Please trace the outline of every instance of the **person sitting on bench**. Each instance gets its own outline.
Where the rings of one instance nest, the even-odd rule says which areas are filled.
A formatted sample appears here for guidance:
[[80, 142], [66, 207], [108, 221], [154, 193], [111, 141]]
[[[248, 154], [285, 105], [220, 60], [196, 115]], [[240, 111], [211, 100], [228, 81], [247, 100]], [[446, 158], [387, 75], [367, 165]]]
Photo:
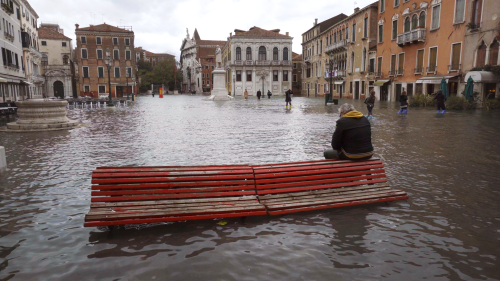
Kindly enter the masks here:
[[331, 144], [333, 149], [327, 149], [324, 153], [325, 159], [358, 160], [365, 160], [371, 158], [373, 155], [373, 147], [371, 141], [371, 125], [367, 118], [360, 112], [356, 111], [353, 105], [347, 103], [339, 107], [340, 116], [341, 118], [336, 121], [336, 129], [333, 135]]

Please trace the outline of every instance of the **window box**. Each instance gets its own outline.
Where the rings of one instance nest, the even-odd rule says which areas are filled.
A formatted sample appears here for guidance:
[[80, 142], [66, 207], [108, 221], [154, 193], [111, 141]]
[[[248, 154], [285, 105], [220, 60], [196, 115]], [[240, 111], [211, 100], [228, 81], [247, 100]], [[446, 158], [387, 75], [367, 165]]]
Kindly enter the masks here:
[[5, 3], [2, 3], [1, 6], [4, 11], [10, 15], [14, 13], [14, 12], [10, 6]]

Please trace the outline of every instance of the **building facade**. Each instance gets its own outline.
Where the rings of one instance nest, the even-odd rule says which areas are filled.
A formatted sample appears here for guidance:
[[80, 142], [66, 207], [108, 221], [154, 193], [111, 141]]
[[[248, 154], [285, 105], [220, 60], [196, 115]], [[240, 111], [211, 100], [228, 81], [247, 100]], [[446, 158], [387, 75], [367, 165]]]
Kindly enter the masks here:
[[226, 69], [226, 86], [231, 95], [242, 96], [246, 89], [250, 95], [255, 95], [259, 89], [265, 95], [269, 89], [275, 95], [282, 95], [292, 87], [292, 43], [293, 39], [288, 32], [281, 34], [279, 29], [271, 30], [265, 30], [258, 27], [253, 27], [246, 31], [236, 29], [234, 35], [230, 34], [227, 42], [222, 49], [223, 59], [223, 63]]
[[28, 98], [41, 98], [45, 95], [44, 88], [45, 80], [42, 75], [43, 70], [41, 66], [42, 55], [39, 50], [39, 43], [38, 28], [37, 24], [38, 16], [36, 12], [26, 0], [21, 0], [20, 4], [21, 12], [21, 38], [23, 50], [23, 63], [25, 70], [26, 80], [26, 94]]
[[1, 28], [3, 29], [3, 36], [0, 36], [0, 46], [2, 50], [2, 63], [3, 67], [0, 67], [0, 84], [1, 98], [2, 102], [24, 100], [27, 96], [25, 67], [23, 63], [24, 59], [21, 36], [21, 3], [16, 0], [6, 0], [1, 3], [0, 14], [2, 18]]
[[40, 50], [42, 54], [42, 63], [45, 80], [45, 95], [49, 97], [57, 97], [62, 99], [69, 97], [77, 97], [73, 87], [73, 52], [72, 39], [64, 35], [64, 31], [60, 28], [58, 24], [49, 24], [43, 23], [38, 30]]
[[459, 84], [462, 80], [463, 72], [461, 60], [466, 28], [466, 21], [465, 17], [467, 10], [466, 0], [441, 0], [421, 1], [379, 0], [379, 6], [377, 46], [376, 75], [377, 79], [375, 90], [380, 100], [398, 101], [402, 91], [406, 91], [408, 95], [423, 93], [428, 94], [434, 93], [440, 86], [442, 79], [446, 79], [450, 95], [457, 95]]
[[152, 68], [153, 68], [159, 63], [164, 60], [175, 60], [175, 56], [167, 53], [155, 53], [145, 50], [141, 47], [136, 47], [135, 49], [136, 63], [140, 61], [141, 60], [149, 62]]
[[324, 67], [324, 60], [322, 57], [324, 44], [320, 34], [330, 27], [348, 17], [344, 14], [340, 14], [336, 16], [319, 23], [317, 18], [313, 24], [313, 27], [302, 34], [302, 54], [303, 58], [302, 81], [303, 86], [302, 91], [303, 95], [310, 97], [310, 96], [314, 97], [319, 96], [322, 91], [324, 96], [324, 89], [320, 89], [323, 85], [323, 88], [326, 81], [321, 71]]
[[[378, 10], [378, 3], [376, 2], [361, 9], [355, 8], [354, 13], [330, 27], [321, 33], [320, 40], [324, 44], [320, 71], [325, 78], [324, 85], [317, 85], [321, 95], [329, 92], [330, 75], [333, 81], [332, 85], [334, 92], [338, 95], [342, 94], [342, 98], [364, 99], [369, 92], [373, 87], [375, 80], [374, 70], [376, 49], [377, 22]], [[330, 73], [330, 63], [333, 63], [332, 69], [332, 73]]]
[[180, 90], [184, 92], [209, 93], [213, 88], [212, 72], [215, 68], [215, 52], [218, 47], [221, 48], [227, 41], [202, 40], [196, 28], [191, 39], [188, 31], [186, 37], [183, 41], [180, 50], [181, 52], [180, 61], [183, 78], [182, 89]]
[[462, 63], [463, 72], [465, 76], [459, 91], [462, 92], [469, 77], [472, 77], [474, 81], [474, 90], [480, 94], [479, 98], [483, 101], [487, 99], [500, 98], [500, 76], [489, 70], [493, 68], [500, 69], [500, 58], [499, 54], [500, 38], [500, 2], [493, 0], [476, 0], [467, 2], [466, 14], [465, 18], [468, 23], [465, 35]]
[[300, 55], [298, 54], [292, 53], [293, 56], [292, 61], [293, 66], [292, 75], [292, 90], [294, 95], [301, 95], [302, 93], [302, 63], [303, 59], [301, 53]]
[[[79, 96], [107, 97], [110, 91], [112, 97], [124, 97], [131, 93], [136, 93], [135, 82], [132, 78], [135, 77], [136, 67], [136, 57], [134, 49], [134, 43], [135, 37], [131, 27], [115, 27], [105, 23], [98, 25], [92, 25], [81, 29], [77, 23], [75, 32], [77, 40], [76, 53], [78, 64], [78, 78], [80, 87]], [[111, 60], [111, 69], [106, 64], [106, 59], [109, 56]], [[109, 81], [111, 84], [111, 89], [109, 89]]]

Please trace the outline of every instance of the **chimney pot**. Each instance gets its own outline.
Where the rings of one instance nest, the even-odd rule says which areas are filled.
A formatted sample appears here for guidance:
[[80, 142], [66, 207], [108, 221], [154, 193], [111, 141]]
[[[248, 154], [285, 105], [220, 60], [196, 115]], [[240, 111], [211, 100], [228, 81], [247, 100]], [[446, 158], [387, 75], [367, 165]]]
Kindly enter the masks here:
[[286, 36], [289, 36], [289, 32], [286, 32]]
[[316, 17], [315, 22], [315, 26], [318, 22], [318, 19]]
[[75, 24], [76, 29], [80, 28], [79, 27], [79, 24]]
[[230, 37], [232, 37], [232, 32], [230, 32]]
[[357, 6], [354, 10], [355, 14], [357, 12], [359, 12], [360, 8], [358, 7]]

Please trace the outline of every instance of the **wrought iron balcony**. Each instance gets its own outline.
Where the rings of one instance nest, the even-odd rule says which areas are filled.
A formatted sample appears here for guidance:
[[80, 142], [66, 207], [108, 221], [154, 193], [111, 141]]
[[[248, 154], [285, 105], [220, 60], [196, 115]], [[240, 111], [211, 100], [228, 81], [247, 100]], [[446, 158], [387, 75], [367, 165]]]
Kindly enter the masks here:
[[397, 76], [404, 76], [404, 69], [398, 69], [397, 72]]
[[427, 73], [432, 73], [436, 74], [437, 72], [437, 67], [436, 65], [432, 65], [428, 67], [427, 68]]
[[375, 76], [376, 78], [380, 78], [383, 77], [383, 72], [379, 71], [380, 72], [375, 72]]
[[397, 36], [397, 43], [400, 47], [406, 44], [416, 43], [425, 41], [426, 33], [426, 29], [424, 28], [417, 28], [413, 30], [408, 32], [402, 33]]
[[414, 74], [422, 74], [423, 70], [423, 67], [417, 67], [416, 69], [415, 67], [415, 71]]
[[449, 72], [460, 72], [461, 68], [461, 64], [453, 64], [449, 65]]
[[325, 52], [329, 52], [342, 51], [346, 50], [348, 47], [348, 40], [341, 40], [337, 42], [330, 45], [325, 48]]
[[340, 77], [346, 77], [346, 70], [338, 70], [337, 72], [337, 76]]
[[371, 71], [372, 72], [368, 72], [366, 76], [366, 78], [371, 79], [373, 79], [375, 76], [375, 72]]
[[396, 76], [396, 70], [390, 70], [389, 73], [389, 77]]

